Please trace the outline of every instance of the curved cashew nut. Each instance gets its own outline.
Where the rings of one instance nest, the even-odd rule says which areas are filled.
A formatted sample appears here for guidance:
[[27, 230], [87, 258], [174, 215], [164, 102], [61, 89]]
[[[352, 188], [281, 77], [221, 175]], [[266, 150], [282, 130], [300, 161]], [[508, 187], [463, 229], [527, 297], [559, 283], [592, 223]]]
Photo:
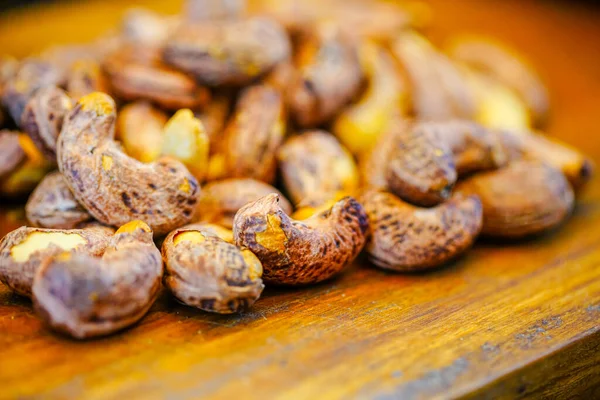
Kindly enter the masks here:
[[424, 209], [406, 203], [389, 193], [378, 191], [369, 191], [360, 198], [371, 223], [372, 235], [365, 248], [371, 261], [381, 268], [398, 271], [413, 271], [436, 267], [460, 255], [473, 244], [482, 227], [482, 206], [477, 196], [454, 196], [446, 202], [432, 208]]
[[73, 108], [73, 103], [70, 97], [61, 89], [54, 86], [48, 86], [37, 91], [30, 99], [27, 103], [23, 112], [21, 120], [21, 125], [23, 129], [30, 137], [40, 151], [50, 160], [54, 162], [56, 159], [56, 143], [58, 136], [61, 131], [65, 115]]
[[111, 230], [92, 228], [69, 230], [32, 228], [28, 227], [22, 227], [7, 234], [0, 242], [0, 281], [19, 294], [26, 296], [31, 296], [31, 290], [35, 274], [44, 260], [49, 257], [67, 251], [77, 253], [84, 253], [96, 256], [101, 255], [107, 247]]
[[133, 324], [143, 317], [155, 301], [158, 293], [163, 272], [163, 265], [160, 252], [155, 246], [151, 229], [141, 221], [133, 221], [121, 227], [109, 240], [109, 243], [101, 258], [90, 254], [70, 253], [62, 253], [46, 259], [40, 267], [35, 276], [32, 290], [34, 305], [41, 317], [54, 329], [80, 339], [110, 334]]
[[263, 265], [263, 281], [271, 283], [289, 285], [311, 284], [325, 280], [338, 273], [356, 257], [365, 243], [369, 228], [367, 216], [362, 206], [353, 198], [347, 197], [339, 201], [330, 209], [301, 222], [293, 220], [285, 214], [279, 205], [279, 195], [271, 194], [241, 208], [234, 218], [234, 238], [236, 244], [247, 248], [255, 254]]
[[233, 227], [233, 219], [238, 210], [247, 204], [257, 200], [271, 193], [277, 193], [280, 197], [280, 204], [285, 213], [292, 213], [292, 206], [278, 190], [272, 186], [263, 182], [251, 179], [227, 179], [220, 181], [212, 182], [203, 186], [197, 209], [197, 216], [200, 221], [217, 224], [230, 229]]
[[362, 45], [359, 53], [362, 66], [369, 84], [367, 89], [358, 101], [344, 110], [336, 119], [333, 127], [333, 131], [343, 144], [354, 154], [363, 154], [374, 146], [377, 140], [390, 124], [397, 113], [405, 115], [408, 111], [407, 86], [400, 74], [393, 58], [385, 48], [369, 41]]
[[284, 185], [292, 201], [296, 204], [315, 198], [333, 198], [340, 193], [351, 194], [359, 187], [359, 177], [357, 167], [352, 156], [338, 141], [335, 137], [325, 131], [311, 131], [291, 138], [279, 149], [277, 156], [282, 174]]
[[76, 199], [99, 221], [109, 225], [121, 225], [135, 219], [143, 219], [158, 235], [166, 233], [190, 221], [196, 206], [199, 189], [197, 181], [180, 162], [169, 158], [162, 158], [152, 164], [143, 164], [124, 154], [118, 144], [113, 140], [116, 115], [116, 108], [113, 100], [107, 95], [100, 93], [93, 93], [82, 98], [66, 118], [57, 144], [59, 168]]
[[278, 91], [266, 85], [257, 85], [245, 89], [238, 102], [235, 113], [225, 130], [223, 147], [224, 151], [226, 173], [228, 177], [245, 178], [252, 178], [270, 183], [275, 179], [276, 171], [276, 159], [275, 154], [281, 143], [285, 134], [285, 117], [282, 97]]
[[269, 19], [258, 17], [239, 20], [207, 22], [200, 24], [189, 24], [180, 26], [167, 41], [163, 56], [166, 62], [176, 68], [192, 75], [199, 81], [212, 86], [231, 85], [245, 85], [272, 69], [275, 65], [289, 57], [290, 53], [290, 44], [286, 33], [278, 23]]
[[339, 112], [359, 91], [362, 79], [362, 73], [355, 45], [336, 29], [330, 26], [319, 28], [316, 34], [309, 35], [301, 41], [296, 60], [297, 73], [287, 93], [290, 113], [301, 127], [312, 127], [327, 122]]
[[213, 233], [220, 227], [207, 224], [193, 224], [176, 230], [169, 234], [163, 243], [162, 252], [166, 267], [165, 286], [183, 303], [206, 311], [226, 314], [244, 311], [258, 299], [264, 287], [261, 280], [262, 268], [260, 261], [247, 249], [239, 249]]
[[138, 47], [134, 45], [126, 45], [107, 57], [104, 63], [104, 68], [109, 79], [112, 92], [119, 97], [129, 101], [140, 100], [149, 100], [164, 108], [175, 110], [182, 108], [198, 108], [207, 103], [210, 97], [208, 89], [200, 86], [190, 77], [181, 72], [163, 65], [160, 58], [160, 48]]
[[79, 227], [83, 224], [94, 219], [77, 201], [71, 192], [60, 172], [56, 171], [45, 176], [30, 196], [25, 207], [27, 219], [36, 227], [55, 229], [74, 229]]
[[574, 194], [564, 175], [557, 169], [539, 161], [517, 161], [502, 169], [476, 175], [460, 184], [456, 190], [465, 193], [472, 193], [478, 195], [482, 202], [484, 219], [482, 233], [489, 236], [512, 238], [527, 236], [547, 231], [563, 222], [570, 213], [574, 204]]
[[535, 125], [541, 125], [547, 118], [549, 110], [549, 103], [547, 91], [537, 74], [517, 52], [490, 38], [476, 37], [463, 37], [455, 40], [450, 47], [450, 53], [453, 58], [497, 80], [512, 89], [524, 100], [533, 116]]
[[413, 107], [416, 115], [419, 119], [441, 121], [453, 118], [472, 118], [475, 113], [475, 102], [469, 86], [457, 67], [444, 55], [438, 52], [426, 38], [415, 32], [405, 32], [396, 39], [392, 45], [391, 51], [400, 62], [411, 85], [411, 95]]
[[393, 124], [377, 143], [371, 152], [361, 163], [361, 171], [367, 186], [384, 189], [388, 188], [403, 199], [417, 205], [428, 206], [439, 204], [449, 197], [457, 178], [473, 172], [497, 168], [506, 164], [509, 159], [505, 145], [496, 133], [470, 121], [454, 120], [443, 122], [428, 122], [412, 123], [399, 121]]

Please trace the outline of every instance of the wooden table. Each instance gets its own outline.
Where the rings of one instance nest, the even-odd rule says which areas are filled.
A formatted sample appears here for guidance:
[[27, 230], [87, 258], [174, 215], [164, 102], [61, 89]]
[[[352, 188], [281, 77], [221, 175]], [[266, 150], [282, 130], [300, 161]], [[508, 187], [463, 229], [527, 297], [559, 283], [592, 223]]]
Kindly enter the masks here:
[[[572, 219], [557, 232], [521, 243], [480, 242], [470, 254], [443, 269], [427, 274], [397, 275], [373, 269], [362, 260], [336, 280], [310, 288], [290, 290], [270, 289], [251, 311], [240, 316], [211, 315], [179, 305], [164, 293], [145, 319], [129, 331], [100, 340], [77, 342], [50, 333], [33, 313], [30, 302], [0, 287], [0, 398], [182, 399], [204, 397], [230, 399], [371, 398], [375, 399], [445, 397], [512, 398], [530, 395], [558, 398], [600, 399], [600, 180], [595, 179], [580, 200]], [[600, 136], [598, 132], [600, 112], [600, 12], [564, 2], [433, 0], [436, 23], [429, 33], [440, 44], [448, 33], [472, 31], [493, 34], [528, 53], [550, 88], [553, 111], [550, 133], [584, 149], [600, 162]], [[0, 21], [0, 48], [21, 55], [41, 47], [40, 41], [88, 40], [118, 18], [124, 1], [96, 2], [59, 6], [45, 13], [15, 14]], [[18, 212], [3, 212], [2, 232], [19, 226]], [[160, 7], [177, 10], [178, 4], [148, 1]]]

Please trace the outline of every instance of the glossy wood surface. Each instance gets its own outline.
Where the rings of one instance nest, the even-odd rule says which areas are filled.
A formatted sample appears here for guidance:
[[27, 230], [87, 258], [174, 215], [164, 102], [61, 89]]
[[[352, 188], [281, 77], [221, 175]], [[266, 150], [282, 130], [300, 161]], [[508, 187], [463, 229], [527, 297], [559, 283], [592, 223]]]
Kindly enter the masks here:
[[[257, 398], [303, 399], [324, 398], [414, 399], [436, 397], [517, 398], [529, 395], [550, 398], [600, 398], [600, 180], [595, 179], [581, 197], [573, 216], [560, 230], [536, 239], [515, 243], [480, 242], [469, 254], [444, 268], [427, 274], [399, 275], [376, 270], [361, 259], [338, 279], [314, 287], [290, 290], [268, 288], [252, 310], [240, 316], [211, 315], [180, 305], [164, 293], [146, 318], [130, 330], [101, 340], [78, 342], [50, 333], [34, 314], [30, 302], [0, 286], [0, 398], [118, 399]], [[550, 88], [553, 113], [548, 132], [585, 150], [600, 164], [600, 44], [600, 12], [564, 2], [522, 1], [432, 0], [435, 22], [429, 33], [436, 43], [442, 44], [451, 33], [472, 32], [492, 34], [527, 53]], [[20, 12], [0, 17], [0, 49], [20, 56], [37, 50], [50, 41], [88, 40], [118, 19], [127, 1], [91, 1]], [[2, 233], [20, 226], [20, 211], [3, 204]], [[145, 1], [155, 8], [175, 12], [179, 2]]]

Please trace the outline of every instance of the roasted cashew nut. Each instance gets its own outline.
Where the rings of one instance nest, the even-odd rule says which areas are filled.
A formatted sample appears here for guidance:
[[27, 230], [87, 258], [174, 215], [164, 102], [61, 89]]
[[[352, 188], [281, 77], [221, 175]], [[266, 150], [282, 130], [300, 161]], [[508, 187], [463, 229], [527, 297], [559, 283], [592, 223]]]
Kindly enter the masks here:
[[223, 147], [224, 153], [226, 176], [236, 178], [252, 178], [269, 183], [274, 182], [277, 167], [276, 160], [276, 153], [283, 140], [286, 128], [283, 101], [279, 92], [270, 86], [264, 85], [255, 85], [244, 90], [237, 103], [235, 113], [225, 130]]
[[292, 220], [279, 205], [279, 195], [271, 194], [241, 208], [234, 218], [234, 237], [236, 245], [247, 248], [255, 254], [263, 265], [263, 281], [270, 283], [288, 285], [313, 284], [327, 279], [338, 273], [358, 255], [366, 241], [369, 225], [365, 210], [355, 199], [348, 197], [341, 200], [328, 210], [301, 222]]
[[177, 69], [192, 75], [200, 82], [213, 86], [230, 85], [239, 86], [247, 84], [270, 70], [280, 62], [288, 58], [290, 54], [290, 45], [288, 37], [282, 27], [274, 21], [261, 17], [247, 18], [249, 19], [204, 22], [200, 24], [189, 24], [180, 26], [167, 41], [163, 56], [165, 61]]
[[371, 226], [372, 234], [366, 248], [370, 260], [380, 268], [398, 271], [414, 271], [437, 267], [465, 252], [474, 242], [482, 227], [482, 206], [477, 196], [454, 196], [444, 203], [432, 208], [420, 208], [404, 202], [390, 193], [379, 191], [369, 191], [360, 198], [368, 215]]
[[0, 130], [0, 181], [7, 177], [21, 165], [26, 160], [27, 156], [21, 145], [18, 132], [6, 130]]
[[301, 127], [314, 127], [329, 121], [358, 93], [362, 80], [362, 73], [355, 44], [332, 26], [322, 26], [314, 33], [302, 39], [296, 58], [297, 72], [287, 92], [287, 100], [289, 104], [290, 114]]
[[353, 194], [359, 185], [358, 169], [352, 156], [338, 141], [335, 137], [324, 131], [311, 131], [288, 139], [278, 151], [277, 156], [285, 187], [295, 205], [301, 202], [308, 203], [313, 199], [320, 198], [334, 198], [340, 193], [346, 195]]
[[119, 226], [135, 219], [143, 219], [158, 235], [167, 233], [191, 220], [196, 206], [199, 189], [198, 183], [182, 163], [171, 158], [162, 158], [153, 163], [144, 164], [124, 154], [119, 145], [113, 140], [116, 115], [116, 108], [113, 100], [107, 95], [100, 93], [94, 93], [83, 97], [66, 117], [57, 145], [57, 155], [59, 168], [76, 199], [98, 220], [108, 225]]
[[65, 116], [73, 108], [73, 103], [70, 97], [61, 89], [55, 86], [48, 86], [38, 90], [28, 101], [22, 114], [21, 123], [22, 128], [30, 137], [37, 147], [47, 158], [53, 162], [56, 160], [56, 142], [59, 134], [60, 134]]
[[111, 237], [102, 257], [86, 254], [68, 252], [55, 255], [43, 261], [35, 276], [33, 286], [33, 299], [35, 308], [45, 322], [56, 330], [80, 339], [110, 334], [133, 324], [142, 318], [153, 304], [158, 294], [163, 273], [163, 265], [160, 252], [155, 246], [151, 229], [141, 221], [132, 221], [122, 227]]
[[162, 252], [166, 267], [165, 286], [183, 303], [206, 311], [226, 314], [244, 311], [258, 299], [264, 287], [261, 280], [262, 272], [261, 264], [254, 254], [247, 249], [240, 249], [213, 233], [220, 227], [207, 224], [193, 224], [176, 230], [169, 234], [163, 243]]
[[567, 180], [561, 171], [543, 162], [526, 160], [513, 162], [503, 169], [478, 174], [463, 182], [457, 187], [457, 191], [468, 194], [476, 194], [481, 200], [483, 207], [483, 224], [482, 233], [488, 236], [511, 238], [517, 238], [540, 233], [552, 229], [564, 221], [570, 213], [574, 204], [574, 194]]
[[22, 227], [7, 234], [0, 242], [0, 280], [11, 289], [20, 294], [29, 297], [31, 293], [34, 277], [42, 262], [50, 256], [65, 252], [82, 253], [98, 256], [102, 254], [107, 246], [109, 237], [113, 231], [105, 229], [90, 228], [69, 230]]
[[83, 224], [92, 220], [93, 218], [77, 201], [71, 192], [60, 172], [56, 171], [45, 176], [30, 196], [25, 207], [27, 219], [33, 226], [37, 227], [55, 229], [74, 229], [79, 227]]
[[252, 179], [224, 179], [226, 180], [216, 181], [203, 186], [197, 209], [197, 218], [201, 221], [220, 225], [229, 229], [233, 228], [233, 220], [236, 213], [244, 206], [249, 203], [257, 200], [269, 194], [274, 193], [280, 195], [280, 204], [285, 213], [290, 214], [292, 211], [292, 206], [278, 190], [272, 186], [263, 182]]

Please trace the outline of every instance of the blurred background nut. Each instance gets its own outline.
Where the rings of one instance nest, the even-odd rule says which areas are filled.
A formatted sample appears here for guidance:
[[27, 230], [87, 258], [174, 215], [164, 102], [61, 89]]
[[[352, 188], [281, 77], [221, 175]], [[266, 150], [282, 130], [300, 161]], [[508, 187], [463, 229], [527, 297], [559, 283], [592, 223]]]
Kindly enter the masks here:
[[154, 161], [159, 158], [162, 151], [164, 127], [168, 119], [167, 114], [155, 107], [150, 103], [146, 101], [136, 101], [126, 105], [119, 110], [117, 121], [117, 130], [116, 137], [122, 144], [127, 154], [136, 159], [142, 162], [147, 163]]
[[385, 129], [389, 126], [396, 114], [404, 115], [408, 114], [408, 100], [407, 85], [400, 74], [393, 58], [385, 48], [373, 42], [366, 41], [362, 43], [359, 54], [362, 67], [368, 83], [367, 88], [357, 101], [345, 109], [336, 119], [333, 127], [333, 131], [342, 143], [354, 154], [363, 154], [371, 148]]
[[380, 191], [370, 191], [361, 196], [361, 201], [368, 215], [371, 226], [372, 234], [366, 246], [370, 261], [382, 268], [397, 271], [414, 271], [437, 267], [465, 252], [474, 242], [482, 227], [482, 208], [480, 200], [475, 195], [467, 196], [455, 195], [447, 201], [435, 207], [426, 209], [411, 205], [388, 193]]
[[311, 131], [292, 137], [286, 141], [277, 153], [279, 163], [285, 188], [294, 204], [314, 198], [333, 198], [339, 195], [352, 195], [359, 185], [359, 176], [357, 167], [352, 156], [338, 141], [335, 137], [324, 131]]
[[282, 27], [273, 20], [260, 17], [253, 17], [244, 19], [225, 21], [204, 22], [200, 24], [190, 24], [179, 27], [167, 41], [163, 56], [166, 63], [177, 69], [194, 76], [199, 82], [212, 86], [232, 85], [236, 86], [247, 85], [257, 78], [271, 70], [275, 65], [289, 57], [290, 53], [290, 45], [289, 40]]
[[[51, 164], [39, 151], [28, 135], [21, 133], [16, 133], [18, 139], [20, 150], [11, 149], [16, 152], [7, 159], [12, 160], [5, 167], [10, 167], [16, 164], [17, 166], [10, 171], [5, 170], [3, 179], [0, 179], [0, 194], [3, 197], [17, 198], [30, 193], [43, 178], [52, 168]], [[1, 132], [7, 131], [0, 131], [0, 142], [2, 136]], [[8, 139], [11, 143], [15, 139]], [[3, 170], [0, 167], [0, 176]], [[13, 132], [8, 135], [16, 134]]]
[[315, 127], [329, 121], [334, 117], [358, 94], [362, 80], [362, 72], [357, 53], [356, 43], [343, 34], [333, 24], [322, 24], [310, 33], [302, 36], [295, 55], [296, 73], [286, 93], [291, 116], [297, 124], [303, 127]]
[[72, 229], [80, 227], [84, 223], [94, 219], [77, 201], [69, 189], [60, 172], [56, 171], [46, 175], [29, 197], [25, 208], [28, 221], [35, 227], [58, 229]]
[[231, 229], [233, 226], [233, 219], [238, 210], [247, 204], [257, 200], [269, 194], [274, 193], [280, 195], [280, 205], [285, 213], [291, 214], [292, 210], [292, 206], [284, 196], [274, 187], [263, 182], [252, 179], [245, 179], [228, 179], [212, 182], [204, 186], [198, 203], [197, 214], [197, 219], [201, 221], [216, 224]]
[[537, 234], [551, 229], [563, 222], [570, 213], [574, 204], [574, 194], [567, 180], [560, 170], [542, 162], [525, 160], [513, 162], [503, 169], [478, 174], [464, 181], [457, 187], [457, 191], [468, 194], [476, 194], [481, 200], [483, 207], [483, 223], [482, 234], [493, 237], [516, 238]]
[[20, 123], [23, 129], [29, 136], [37, 147], [51, 163], [56, 163], [56, 142], [62, 128], [64, 117], [73, 108], [73, 103], [70, 97], [61, 89], [55, 86], [48, 86], [38, 90], [30, 99], [27, 103], [23, 113]]
[[189, 22], [197, 23], [199, 22], [212, 21], [225, 19], [234, 19], [240, 17], [246, 8], [246, 0], [188, 0], [186, 2], [183, 14]]
[[108, 237], [113, 232], [93, 228], [89, 229], [64, 230], [58, 229], [46, 229], [22, 227], [4, 236], [0, 242], [0, 281], [16, 292], [27, 297], [31, 296], [32, 286], [35, 274], [43, 261], [50, 256], [66, 252], [81, 252], [100, 256], [108, 245]]
[[108, 83], [99, 63], [95, 60], [91, 59], [82, 59], [74, 62], [69, 71], [66, 84], [66, 89], [72, 99], [77, 100], [83, 96], [97, 91], [104, 92], [108, 92]]
[[154, 302], [158, 294], [163, 273], [163, 264], [160, 252], [155, 246], [151, 229], [142, 221], [133, 221], [119, 228], [108, 240], [108, 245], [102, 255], [64, 252], [45, 259], [35, 275], [32, 291], [35, 309], [44, 321], [54, 329], [78, 339], [93, 337], [110, 334], [133, 324], [142, 318]]
[[26, 160], [27, 156], [20, 143], [19, 138], [19, 133], [15, 131], [4, 130], [0, 130], [0, 181], [4, 180], [7, 177], [21, 165]]
[[240, 249], [215, 235], [209, 225], [206, 230], [204, 224], [196, 224], [177, 229], [169, 234], [162, 245], [162, 252], [166, 267], [165, 286], [183, 303], [206, 311], [224, 314], [240, 312], [248, 309], [259, 297], [264, 287], [261, 280], [262, 266], [257, 257], [247, 249]]
[[462, 36], [454, 39], [449, 47], [449, 53], [456, 60], [496, 80], [514, 91], [526, 105], [531, 115], [531, 119], [534, 125], [539, 127], [547, 121], [549, 110], [549, 103], [547, 91], [537, 74], [529, 65], [527, 61], [514, 50], [507, 47], [494, 39], [474, 36]]
[[369, 225], [365, 210], [354, 198], [345, 197], [328, 210], [300, 222], [292, 220], [282, 209], [279, 204], [279, 195], [270, 194], [240, 209], [234, 219], [234, 237], [236, 245], [247, 248], [255, 254], [262, 263], [264, 282], [285, 285], [293, 285], [312, 284], [328, 279], [343, 270], [360, 252], [366, 241]]
[[282, 142], [286, 131], [285, 114], [283, 101], [279, 92], [270, 86], [260, 84], [246, 88], [240, 95], [234, 113], [225, 129], [223, 145], [225, 176], [239, 178], [247, 177], [270, 183], [274, 181], [276, 173], [276, 153]]

